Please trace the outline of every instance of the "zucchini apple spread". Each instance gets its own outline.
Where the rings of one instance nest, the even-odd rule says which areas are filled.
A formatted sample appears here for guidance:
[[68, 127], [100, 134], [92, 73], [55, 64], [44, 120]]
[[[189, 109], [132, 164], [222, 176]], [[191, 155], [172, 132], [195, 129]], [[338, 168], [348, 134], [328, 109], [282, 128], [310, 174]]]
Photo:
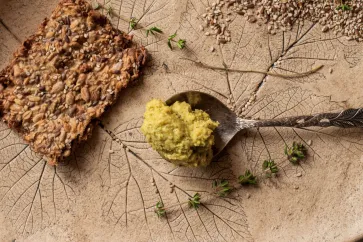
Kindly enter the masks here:
[[147, 142], [151, 144], [152, 148], [159, 152], [159, 154], [169, 161], [176, 165], [196, 167], [199, 166], [206, 166], [211, 162], [213, 155], [212, 147], [214, 143], [213, 131], [220, 123], [211, 120], [208, 114], [201, 110], [192, 110], [191, 106], [185, 102], [175, 102], [172, 106], [167, 106], [162, 100], [154, 99], [146, 104], [146, 111], [144, 115], [144, 121], [141, 129], [146, 138]]

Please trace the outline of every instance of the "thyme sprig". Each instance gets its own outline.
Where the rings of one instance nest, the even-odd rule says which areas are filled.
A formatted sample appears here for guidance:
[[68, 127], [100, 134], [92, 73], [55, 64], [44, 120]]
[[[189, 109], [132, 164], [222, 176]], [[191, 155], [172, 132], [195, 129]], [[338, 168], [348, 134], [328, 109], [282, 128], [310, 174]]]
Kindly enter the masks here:
[[201, 195], [199, 193], [195, 193], [193, 197], [191, 198], [189, 198], [188, 205], [189, 203], [189, 207], [193, 207], [194, 209], [198, 209], [201, 203], [200, 200], [201, 199]]
[[153, 27], [152, 27], [146, 30], [146, 37], [150, 36], [148, 35], [150, 34], [155, 35], [157, 33], [163, 33], [161, 29], [155, 26]]
[[172, 50], [173, 49], [172, 42], [175, 42], [178, 48], [181, 49], [185, 48], [186, 42], [186, 40], [184, 39], [180, 39], [177, 41], [173, 39], [177, 36], [177, 35], [176, 31], [175, 33], [169, 36], [168, 39], [167, 43], [169, 47]]
[[274, 160], [268, 159], [270, 160], [265, 160], [262, 165], [262, 167], [265, 173], [266, 177], [271, 178], [272, 176], [277, 174], [279, 170], [277, 166], [277, 165]]
[[160, 201], [159, 200], [156, 204], [155, 212], [159, 218], [164, 217], [166, 215], [166, 211], [164, 207], [164, 204]]
[[284, 152], [290, 162], [294, 165], [298, 165], [302, 159], [303, 160], [305, 158], [307, 151], [304, 145], [300, 143], [294, 141], [291, 147], [288, 147], [286, 144], [285, 147]]
[[229, 194], [233, 191], [234, 187], [230, 186], [229, 181], [227, 180], [214, 180], [212, 184], [212, 187], [215, 188], [216, 191], [215, 192], [218, 196], [223, 197], [227, 196]]
[[251, 171], [250, 170], [246, 170], [244, 174], [245, 175], [240, 175], [238, 178], [239, 183], [242, 185], [256, 185], [257, 183], [257, 177], [253, 175]]

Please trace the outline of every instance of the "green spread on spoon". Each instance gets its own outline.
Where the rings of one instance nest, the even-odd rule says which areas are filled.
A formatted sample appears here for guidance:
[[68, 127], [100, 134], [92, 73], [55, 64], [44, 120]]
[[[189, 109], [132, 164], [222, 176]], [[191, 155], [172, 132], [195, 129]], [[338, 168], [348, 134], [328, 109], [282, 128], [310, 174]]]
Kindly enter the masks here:
[[211, 162], [213, 155], [212, 147], [214, 143], [214, 137], [211, 133], [220, 123], [211, 120], [208, 114], [201, 110], [192, 110], [190, 105], [185, 102], [176, 102], [172, 105], [168, 106], [162, 101], [158, 99], [153, 99], [146, 104], [146, 111], [144, 115], [144, 121], [141, 129], [146, 138], [147, 142], [150, 143], [153, 149], [159, 152], [159, 154], [169, 161], [177, 165], [194, 167], [201, 166], [207, 166]]

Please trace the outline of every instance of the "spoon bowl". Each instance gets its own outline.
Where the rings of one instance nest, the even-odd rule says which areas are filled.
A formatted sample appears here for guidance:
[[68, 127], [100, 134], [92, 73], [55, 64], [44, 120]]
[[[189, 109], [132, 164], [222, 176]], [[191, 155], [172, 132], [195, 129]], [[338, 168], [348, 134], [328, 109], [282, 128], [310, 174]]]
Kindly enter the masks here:
[[219, 122], [219, 126], [214, 131], [215, 140], [214, 151], [214, 159], [219, 155], [238, 132], [248, 128], [271, 127], [275, 126], [286, 127], [292, 127], [299, 128], [315, 126], [323, 127], [334, 126], [342, 128], [346, 128], [363, 127], [363, 109], [349, 109], [334, 113], [322, 113], [297, 116], [282, 118], [262, 120], [257, 120], [243, 119], [237, 116], [237, 115], [218, 99], [209, 94], [197, 91], [187, 91], [173, 96], [166, 101], [166, 105], [171, 105], [177, 101], [189, 103], [193, 109], [199, 109], [204, 111], [209, 114], [211, 119]]
[[239, 119], [236, 114], [229, 109], [229, 108], [216, 98], [206, 93], [195, 91], [189, 91], [174, 95], [166, 101], [166, 105], [171, 105], [176, 101], [189, 103], [193, 109], [199, 109], [204, 111], [209, 114], [210, 118], [215, 121], [219, 121], [219, 126], [214, 130], [215, 142], [213, 151], [214, 153], [214, 157], [218, 155], [225, 147], [230, 141], [240, 130], [237, 123]]

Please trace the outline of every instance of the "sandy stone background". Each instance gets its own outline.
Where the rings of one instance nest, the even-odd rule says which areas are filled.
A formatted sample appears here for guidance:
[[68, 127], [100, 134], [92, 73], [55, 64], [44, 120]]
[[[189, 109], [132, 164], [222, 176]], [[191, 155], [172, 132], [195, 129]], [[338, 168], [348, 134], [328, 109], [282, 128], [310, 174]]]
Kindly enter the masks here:
[[[117, 103], [102, 119], [103, 128], [97, 126], [91, 139], [78, 148], [66, 162], [56, 167], [49, 166], [42, 158], [33, 153], [18, 135], [0, 123], [0, 229], [1, 241], [104, 241], [348, 241], [360, 235], [363, 227], [363, 177], [361, 173], [363, 166], [363, 132], [357, 129], [315, 128], [303, 129], [269, 128], [248, 130], [235, 138], [222, 159], [206, 168], [191, 169], [175, 167], [159, 157], [144, 140], [140, 130], [145, 103], [153, 97], [166, 99], [173, 94], [187, 90], [198, 90], [210, 93], [226, 103], [229, 98], [237, 112], [256, 94], [256, 99], [243, 111], [242, 116], [257, 118], [272, 118], [357, 107], [362, 107], [363, 45], [331, 33], [322, 33], [319, 24], [306, 22], [291, 31], [268, 35], [266, 25], [251, 24], [242, 16], [233, 14], [230, 28], [233, 42], [218, 46], [212, 36], [206, 36], [197, 28], [202, 22], [201, 15], [212, 1], [204, 0], [111, 0], [110, 4], [117, 13], [126, 18], [136, 17], [141, 25], [146, 27], [159, 26], [165, 34], [146, 37], [144, 30], [131, 31], [136, 42], [147, 47], [152, 56], [143, 78], [134, 86], [124, 91]], [[34, 32], [43, 19], [49, 16], [57, 0], [0, 0], [0, 68], [4, 67], [21, 41]], [[229, 197], [219, 198], [208, 195], [212, 190], [211, 182], [216, 179], [228, 179], [232, 182], [247, 168], [260, 175], [262, 161], [270, 157], [279, 164], [281, 176], [273, 179], [261, 179], [258, 187], [240, 188]], [[283, 73], [303, 72], [321, 64], [326, 65], [320, 72], [303, 78], [284, 79], [257, 74], [247, 74], [203, 69], [180, 57], [202, 61], [210, 65], [235, 69], [253, 69]], [[196, 192], [201, 193], [203, 205], [196, 211], [183, 204], [168, 211], [166, 219], [158, 219], [154, 212], [154, 206], [160, 199], [166, 206], [184, 201]], [[308, 159], [299, 166], [291, 166], [282, 152], [285, 145], [294, 141], [303, 142], [308, 148]], [[187, 49], [170, 51], [166, 43], [167, 36], [176, 32], [187, 41]], [[130, 31], [128, 23], [114, 17], [111, 21], [123, 31]], [[174, 192], [170, 193], [170, 183], [175, 185]], [[210, 53], [211, 45], [217, 49]], [[156, 186], [151, 184], [153, 178]]]

